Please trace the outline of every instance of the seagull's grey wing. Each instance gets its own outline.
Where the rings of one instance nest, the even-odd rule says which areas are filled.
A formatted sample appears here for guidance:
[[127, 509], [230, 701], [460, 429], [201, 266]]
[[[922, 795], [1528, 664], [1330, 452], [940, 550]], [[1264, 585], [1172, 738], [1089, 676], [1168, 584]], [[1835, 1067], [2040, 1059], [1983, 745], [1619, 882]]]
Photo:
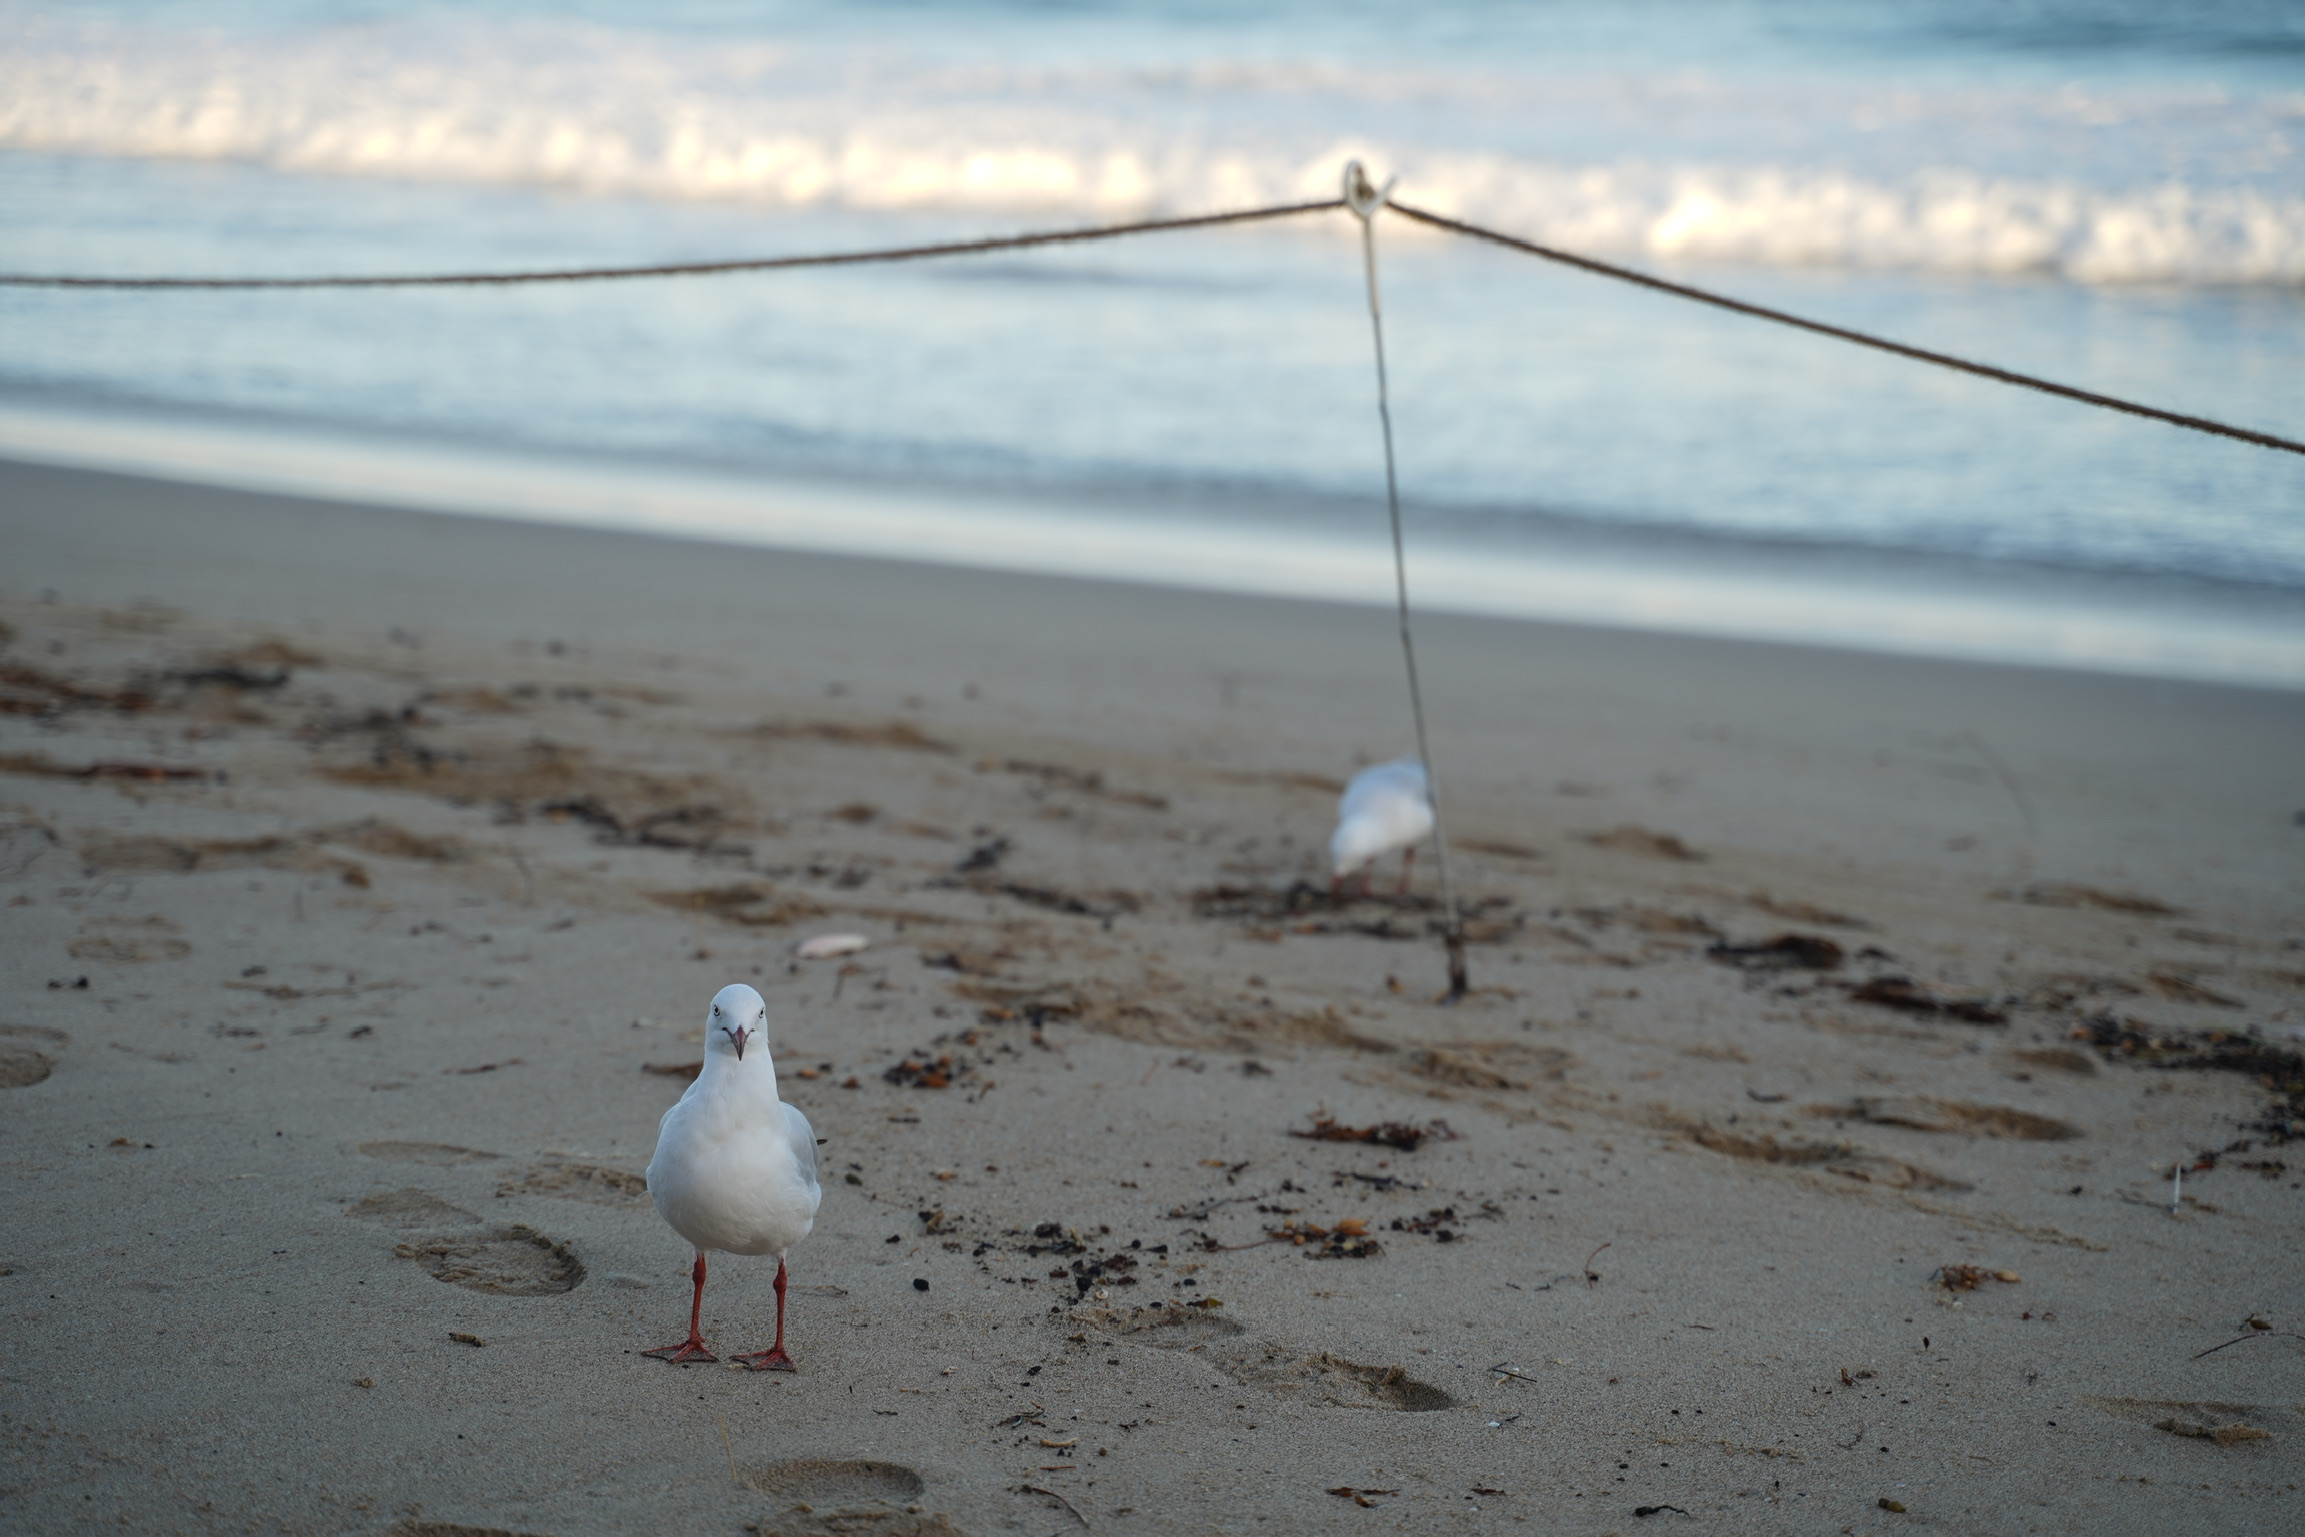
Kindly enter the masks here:
[[1402, 762], [1404, 786], [1410, 794], [1430, 805], [1431, 799], [1430, 776], [1422, 761], [1410, 759]]
[[1372, 766], [1357, 773], [1348, 784], [1339, 801], [1339, 819], [1346, 822], [1366, 812], [1374, 805], [1389, 799], [1429, 800], [1429, 781], [1422, 764], [1415, 759], [1405, 759]]
[[813, 1191], [819, 1188], [819, 1168], [818, 1149], [812, 1126], [803, 1112], [788, 1102], [783, 1107], [787, 1134], [799, 1170], [809, 1188]]

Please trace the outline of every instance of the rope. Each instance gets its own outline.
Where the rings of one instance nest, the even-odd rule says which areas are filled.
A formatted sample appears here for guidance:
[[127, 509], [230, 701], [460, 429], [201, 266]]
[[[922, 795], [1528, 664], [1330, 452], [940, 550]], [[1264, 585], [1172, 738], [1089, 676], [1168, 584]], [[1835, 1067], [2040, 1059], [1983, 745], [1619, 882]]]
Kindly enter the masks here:
[[2305, 455], [2304, 442], [2063, 385], [2042, 378], [1904, 344], [1875, 335], [1814, 320], [1538, 244], [1482, 227], [1395, 202], [1387, 206], [1413, 221], [1668, 294], [1918, 361], [2075, 401], [2276, 450]]
[[1449, 975], [1448, 1002], [1462, 998], [1468, 989], [1463, 933], [1453, 891], [1437, 776], [1430, 751], [1413, 640], [1389, 396], [1374, 236], [1374, 216], [1383, 208], [1395, 182], [1389, 180], [1381, 190], [1371, 186], [1359, 161], [1348, 162], [1343, 175], [1344, 202], [1361, 224], [1368, 302], [1374, 344], [1378, 404], [1383, 440], [1393, 556], [1395, 564], [1398, 621], [1418, 749], [1434, 821], [1434, 844], [1443, 904], [1443, 936]]
[[0, 274], [0, 286], [94, 289], [163, 290], [203, 289], [220, 290], [492, 286], [713, 275], [910, 261], [1062, 244], [1091, 242], [1136, 235], [1279, 219], [1344, 207], [1334, 199], [1205, 215], [896, 248], [816, 255], [643, 266], [412, 275], [249, 278], [143, 278]]
[[[897, 248], [801, 256], [639, 266], [373, 276], [142, 278], [0, 273], [0, 286], [90, 290], [231, 290], [495, 286], [716, 275], [899, 262], [1113, 239], [1134, 235], [1276, 220], [1350, 206], [1341, 199], [1271, 206], [1215, 214]], [[1413, 221], [1634, 285], [1910, 359], [2097, 407], [2283, 452], [2305, 455], [2305, 442], [2091, 391], [1917, 347], [1674, 282], [1385, 199], [1382, 205]]]

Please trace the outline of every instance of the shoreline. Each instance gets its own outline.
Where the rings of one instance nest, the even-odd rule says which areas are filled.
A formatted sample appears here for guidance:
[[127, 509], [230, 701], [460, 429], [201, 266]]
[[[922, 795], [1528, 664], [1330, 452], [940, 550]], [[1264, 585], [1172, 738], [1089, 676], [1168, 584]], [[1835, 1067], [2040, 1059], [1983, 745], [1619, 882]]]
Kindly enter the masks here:
[[[180, 416], [61, 410], [20, 401], [0, 403], [0, 456], [65, 468], [340, 503], [380, 502], [406, 509], [766, 548], [1388, 608], [1393, 600], [1389, 553], [1382, 538], [1345, 539], [1323, 518], [1277, 510], [1258, 517], [1220, 499], [1168, 495], [1157, 500], [1075, 491], [938, 488], [692, 469], [617, 457], [592, 459]], [[1409, 578], [1419, 610], [1980, 662], [2305, 690], [2305, 598], [2276, 589], [2009, 565], [1930, 554], [1693, 537], [1632, 527], [1529, 531], [1485, 543], [1412, 529]]]

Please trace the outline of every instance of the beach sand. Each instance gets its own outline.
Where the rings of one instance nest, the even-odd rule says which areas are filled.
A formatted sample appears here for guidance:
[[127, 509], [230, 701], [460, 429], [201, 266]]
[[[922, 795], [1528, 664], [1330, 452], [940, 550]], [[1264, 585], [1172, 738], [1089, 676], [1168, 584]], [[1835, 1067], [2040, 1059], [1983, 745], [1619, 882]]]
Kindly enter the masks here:
[[[862, 561], [368, 509], [9, 464], [0, 476], [0, 1136], [8, 1213], [0, 1235], [0, 1523], [11, 1530], [452, 1533], [1454, 1531], [2293, 1532], [2305, 1435], [2304, 1159], [2252, 1124], [2294, 1113], [2305, 986], [2305, 695], [1428, 615], [1419, 636], [1476, 992], [1444, 1007], [1429, 860], [1412, 896], [1330, 901], [1321, 860], [1341, 779], [1413, 746], [1389, 613]], [[650, 1209], [639, 1176], [718, 986], [760, 987], [785, 1088], [824, 1138], [825, 1206], [793, 1262], [792, 1377], [646, 1360], [686, 1324], [688, 1252]], [[772, 1264], [723, 1257], [705, 1294], [705, 1335], [724, 1355], [767, 1345]], [[1415, 1148], [1308, 1138], [1322, 1121], [1425, 1130]], [[795, 961], [798, 939], [847, 930], [871, 943], [845, 960]], [[2255, 1026], [2278, 1050], [2213, 1045]]]

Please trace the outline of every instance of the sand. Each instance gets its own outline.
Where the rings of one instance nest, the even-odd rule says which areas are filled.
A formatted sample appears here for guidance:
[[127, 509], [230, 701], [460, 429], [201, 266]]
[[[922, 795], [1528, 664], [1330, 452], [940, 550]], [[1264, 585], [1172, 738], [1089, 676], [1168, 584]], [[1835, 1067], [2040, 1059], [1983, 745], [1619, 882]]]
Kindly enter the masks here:
[[[0, 1167], [2, 1524], [15, 1531], [1023, 1533], [1335, 1530], [2294, 1531], [2305, 1416], [2299, 1157], [2262, 1126], [2294, 1111], [2305, 977], [2305, 695], [1431, 616], [1421, 641], [1477, 991], [1443, 1007], [1428, 861], [1413, 893], [1330, 901], [1320, 860], [1340, 779], [1410, 745], [1389, 615], [1345, 608], [806, 556], [349, 507], [11, 464], [0, 474]], [[792, 1377], [644, 1359], [684, 1330], [688, 1257], [638, 1179], [716, 987], [759, 986], [787, 1090], [825, 1138], [826, 1204], [793, 1263]], [[726, 1354], [768, 1343], [772, 1265], [722, 1258], [705, 1299], [705, 1335]], [[1323, 1121], [1424, 1131], [1416, 1148], [1309, 1139]], [[845, 959], [796, 961], [800, 939], [849, 930], [871, 943]]]

